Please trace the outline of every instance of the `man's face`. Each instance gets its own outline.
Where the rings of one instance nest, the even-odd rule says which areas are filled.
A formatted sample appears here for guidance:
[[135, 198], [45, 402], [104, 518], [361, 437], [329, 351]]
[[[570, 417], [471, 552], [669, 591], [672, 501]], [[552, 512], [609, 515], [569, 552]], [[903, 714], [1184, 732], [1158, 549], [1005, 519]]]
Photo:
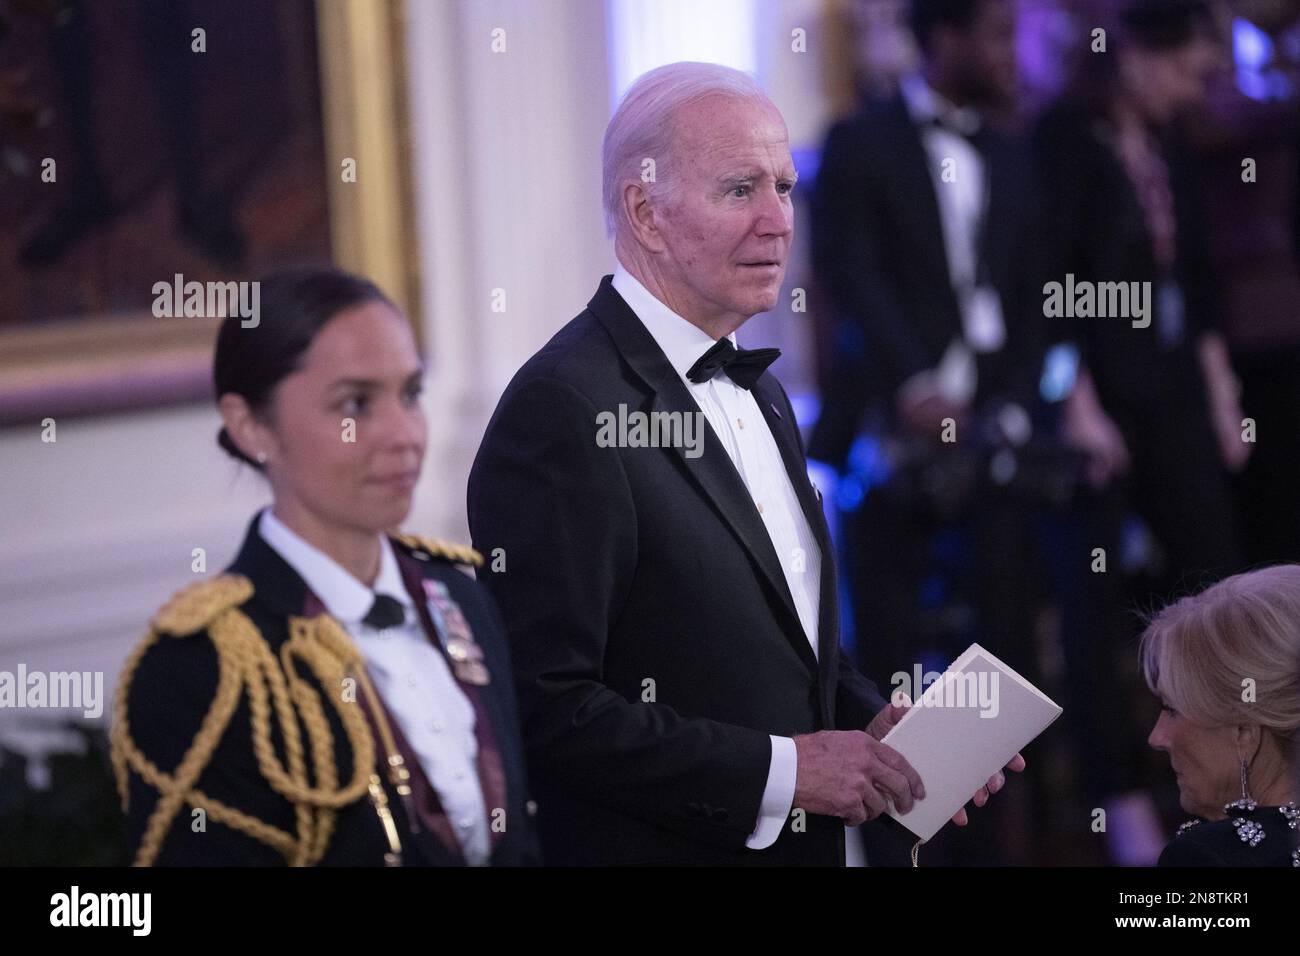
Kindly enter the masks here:
[[1017, 92], [1016, 17], [1014, 5], [1008, 0], [987, 0], [979, 5], [968, 28], [963, 31], [946, 31], [950, 45], [947, 49], [957, 85], [974, 104], [996, 107], [1012, 102]]
[[1221, 51], [1210, 38], [1198, 34], [1189, 42], [1175, 49], [1159, 51], [1132, 50], [1128, 52], [1128, 80], [1131, 93], [1139, 107], [1150, 121], [1159, 124], [1167, 123], [1176, 118], [1178, 114], [1200, 102], [1205, 95], [1207, 83], [1219, 64]]
[[674, 157], [670, 167], [674, 180], [662, 205], [657, 207], [656, 220], [665, 247], [663, 278], [672, 306], [692, 320], [742, 319], [773, 308], [779, 297], [793, 232], [792, 190], [796, 179], [784, 122], [774, 105], [717, 94], [690, 104], [675, 117]]

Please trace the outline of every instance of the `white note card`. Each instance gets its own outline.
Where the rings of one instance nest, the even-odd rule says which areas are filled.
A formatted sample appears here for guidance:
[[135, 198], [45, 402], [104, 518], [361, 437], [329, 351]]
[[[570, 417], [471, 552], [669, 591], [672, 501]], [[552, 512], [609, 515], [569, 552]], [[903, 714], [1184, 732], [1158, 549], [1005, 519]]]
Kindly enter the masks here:
[[906, 758], [920, 776], [927, 794], [906, 814], [900, 814], [891, 804], [888, 814], [924, 841], [930, 839], [995, 774], [1060, 715], [1063, 709], [1002, 661], [977, 644], [972, 644], [921, 696], [882, 740]]

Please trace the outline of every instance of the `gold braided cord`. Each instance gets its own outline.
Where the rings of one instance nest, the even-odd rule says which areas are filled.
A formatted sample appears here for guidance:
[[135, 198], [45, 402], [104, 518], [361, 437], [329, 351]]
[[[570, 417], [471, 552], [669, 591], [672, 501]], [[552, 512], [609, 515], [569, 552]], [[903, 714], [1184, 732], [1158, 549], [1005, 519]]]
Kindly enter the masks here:
[[161, 636], [152, 630], [128, 662], [119, 682], [116, 721], [112, 730], [113, 763], [124, 811], [128, 808], [129, 786], [126, 770], [128, 766], [160, 792], [160, 798], [146, 828], [136, 860], [136, 865], [148, 865], [156, 855], [166, 830], [211, 757], [238, 702], [238, 676], [225, 660], [219, 660], [219, 678], [217, 692], [194, 740], [172, 776], [162, 772], [136, 748], [130, 734], [126, 700], [131, 680], [144, 653]]
[[[290, 617], [290, 639], [282, 646], [279, 661], [247, 615], [229, 605], [212, 616], [193, 610], [193, 594], [180, 621], [188, 627], [198, 620], [217, 651], [219, 672], [217, 692], [192, 743], [173, 774], [162, 773], [139, 749], [131, 738], [127, 702], [131, 680], [147, 650], [165, 634], [157, 628], [163, 613], [127, 662], [118, 684], [112, 742], [112, 761], [124, 812], [128, 807], [130, 769], [161, 793], [136, 854], [135, 865], [152, 865], [178, 812], [184, 804], [205, 809], [211, 818], [276, 849], [290, 865], [311, 865], [323, 858], [333, 834], [336, 810], [365, 796], [376, 755], [375, 741], [363, 712], [342, 694], [345, 678], [358, 679], [376, 716], [387, 753], [395, 754], [391, 732], [355, 645], [339, 624], [324, 613], [311, 620]], [[252, 746], [259, 768], [271, 787], [295, 804], [294, 835], [210, 798], [195, 788], [244, 694], [249, 698]], [[342, 723], [353, 755], [353, 776], [346, 786], [339, 787], [333, 738], [319, 694], [298, 670], [304, 664], [322, 686], [338, 690], [328, 695]], [[271, 720], [278, 722], [289, 767], [282, 765], [271, 740]], [[222, 604], [243, 592], [226, 584], [220, 596]], [[309, 756], [316, 785], [311, 784], [306, 773]], [[307, 748], [302, 739], [299, 719], [307, 733]]]
[[181, 636], [195, 633], [202, 629], [221, 612], [231, 607], [239, 606], [252, 597], [254, 590], [251, 580], [241, 575], [225, 573], [213, 578], [195, 582], [177, 592], [168, 600], [151, 621], [152, 630]]
[[[336, 789], [338, 785], [336, 768], [333, 759], [333, 740], [318, 694], [305, 682], [298, 677], [290, 647], [286, 644], [281, 647], [281, 665], [289, 680], [294, 703], [306, 723], [320, 728], [321, 733], [309, 734], [312, 750], [313, 766], [317, 768], [319, 786], [324, 789]], [[334, 813], [321, 811], [314, 839], [301, 848], [306, 857], [318, 859], [323, 856], [333, 831]], [[295, 807], [300, 815], [308, 810], [305, 804], [296, 803]]]
[[400, 533], [394, 536], [401, 543], [414, 550], [422, 550], [433, 556], [443, 557], [455, 562], [480, 567], [484, 560], [481, 554], [470, 546], [414, 534]]
[[275, 826], [257, 818], [228, 806], [195, 789], [187, 801], [193, 806], [205, 809], [210, 819], [245, 833], [271, 846], [281, 853], [287, 860], [291, 859], [297, 848], [298, 842], [294, 836]]
[[241, 575], [223, 574], [215, 578], [195, 583], [176, 593], [151, 620], [151, 631], [127, 660], [116, 689], [114, 713], [119, 715], [111, 734], [112, 744], [111, 757], [124, 813], [128, 806], [127, 748], [121, 745], [130, 741], [126, 705], [130, 682], [139, 663], [161, 633], [180, 635], [193, 633], [202, 628], [221, 611], [241, 604], [254, 594], [251, 581]]
[[357, 676], [365, 694], [372, 713], [375, 714], [382, 745], [389, 758], [390, 766], [393, 759], [392, 755], [399, 753], [378, 694], [373, 685], [367, 672], [363, 667], [357, 670]]

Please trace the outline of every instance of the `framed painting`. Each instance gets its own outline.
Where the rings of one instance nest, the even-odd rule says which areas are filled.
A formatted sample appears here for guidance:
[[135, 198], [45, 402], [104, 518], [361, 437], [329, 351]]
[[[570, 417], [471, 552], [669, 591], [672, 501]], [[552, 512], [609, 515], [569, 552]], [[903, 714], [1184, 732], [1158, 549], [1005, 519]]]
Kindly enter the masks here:
[[223, 310], [168, 308], [163, 290], [248, 282], [280, 266], [326, 262], [366, 275], [390, 293], [420, 331], [401, 0], [10, 0], [0, 14], [0, 426], [202, 400], [210, 395], [210, 351]]

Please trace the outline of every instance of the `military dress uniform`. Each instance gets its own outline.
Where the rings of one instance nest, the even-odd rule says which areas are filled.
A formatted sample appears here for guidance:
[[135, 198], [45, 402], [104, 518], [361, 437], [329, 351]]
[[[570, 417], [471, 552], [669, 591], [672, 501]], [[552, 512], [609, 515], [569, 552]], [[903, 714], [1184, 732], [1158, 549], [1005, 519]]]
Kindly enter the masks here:
[[402, 534], [382, 540], [380, 572], [372, 591], [279, 522], [268, 509], [253, 520], [237, 558], [223, 574], [180, 590], [153, 618], [149, 633], [128, 660], [118, 684], [111, 741], [113, 762], [134, 862], [139, 865], [526, 865], [538, 863], [504, 628], [487, 592], [461, 568], [481, 565], [481, 556], [467, 547]]

